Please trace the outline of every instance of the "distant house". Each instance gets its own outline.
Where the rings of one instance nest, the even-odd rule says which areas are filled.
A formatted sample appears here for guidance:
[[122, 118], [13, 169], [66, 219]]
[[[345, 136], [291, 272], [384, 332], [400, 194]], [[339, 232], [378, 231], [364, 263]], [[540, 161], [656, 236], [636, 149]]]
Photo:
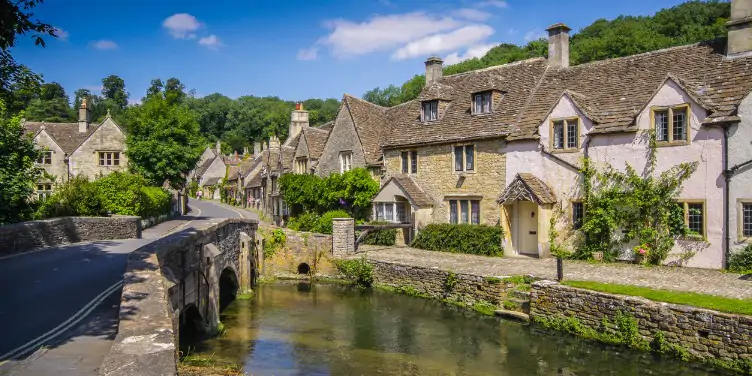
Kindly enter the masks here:
[[127, 168], [128, 160], [125, 154], [125, 133], [117, 123], [108, 115], [101, 124], [91, 124], [91, 112], [84, 98], [78, 111], [79, 119], [77, 123], [53, 123], [24, 121], [23, 125], [27, 133], [33, 135], [34, 142], [42, 153], [36, 163], [47, 172], [47, 176], [36, 182], [36, 196], [41, 197], [49, 195], [53, 190], [55, 185], [67, 181], [73, 176], [85, 176], [91, 179]]
[[189, 173], [189, 177], [197, 183], [203, 194], [203, 198], [216, 199], [220, 199], [220, 183], [226, 176], [227, 171], [227, 166], [221, 153], [221, 149], [219, 140], [214, 150], [208, 147], [203, 152], [195, 169]]

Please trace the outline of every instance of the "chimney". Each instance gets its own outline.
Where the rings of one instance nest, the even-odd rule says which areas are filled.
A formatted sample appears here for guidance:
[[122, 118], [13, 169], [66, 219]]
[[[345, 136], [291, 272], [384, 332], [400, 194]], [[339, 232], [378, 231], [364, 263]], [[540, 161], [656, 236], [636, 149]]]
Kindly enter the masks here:
[[443, 60], [439, 57], [433, 56], [428, 58], [425, 62], [425, 66], [426, 74], [425, 72], [426, 80], [426, 86], [427, 86], [435, 82], [443, 76]]
[[731, 0], [731, 9], [729, 21], [726, 24], [728, 32], [727, 45], [727, 57], [739, 57], [752, 55], [752, 0]]
[[217, 140], [216, 143], [215, 150], [216, 148], [216, 153], [218, 156], [221, 155], [221, 145], [220, 140]]
[[288, 137], [284, 145], [286, 145], [305, 128], [309, 127], [309, 115], [308, 111], [305, 111], [302, 103], [296, 103], [295, 110], [291, 114], [291, 119]]
[[280, 148], [280, 142], [278, 137], [276, 136], [271, 136], [269, 139], [268, 144], [268, 148], [270, 151], [277, 150], [277, 152]]
[[91, 112], [88, 106], [86, 97], [81, 101], [81, 105], [78, 111], [79, 116], [78, 119], [78, 128], [79, 132], [87, 132], [91, 119]]
[[261, 142], [254, 142], [253, 149], [253, 156], [254, 158], [258, 157], [261, 153], [262, 151], [262, 147]]
[[551, 26], [547, 29], [549, 33], [548, 60], [549, 67], [557, 68], [565, 68], [569, 67], [569, 31], [572, 29], [562, 23], [558, 23]]

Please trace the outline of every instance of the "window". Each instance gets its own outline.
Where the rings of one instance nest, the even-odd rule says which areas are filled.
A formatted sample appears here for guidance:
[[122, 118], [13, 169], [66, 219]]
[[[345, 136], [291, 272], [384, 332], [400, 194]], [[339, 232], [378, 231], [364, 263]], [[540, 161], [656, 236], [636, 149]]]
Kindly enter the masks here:
[[456, 172], [467, 171], [474, 171], [474, 162], [475, 152], [474, 145], [459, 145], [454, 147], [454, 169]]
[[492, 94], [489, 90], [489, 92], [485, 92], [476, 94], [474, 94], [473, 99], [474, 104], [473, 107], [473, 113], [476, 114], [490, 113], [492, 106]]
[[50, 165], [52, 162], [52, 151], [42, 151], [37, 161], [38, 164]]
[[576, 231], [582, 227], [584, 218], [584, 204], [581, 202], [572, 202], [572, 219], [573, 227]]
[[426, 122], [427, 121], [434, 121], [438, 119], [438, 99], [433, 101], [426, 101], [422, 103], [422, 121]]
[[742, 227], [741, 232], [744, 237], [752, 237], [752, 203], [742, 203], [741, 212], [742, 219], [741, 222]]
[[52, 193], [52, 184], [50, 183], [37, 183], [36, 186], [36, 195], [38, 200], [43, 200], [49, 197]]
[[340, 154], [340, 172], [343, 173], [351, 170], [352, 168], [352, 152], [343, 152], [341, 153]]
[[99, 166], [118, 166], [120, 161], [120, 152], [99, 152]]
[[551, 147], [555, 150], [574, 150], [579, 148], [579, 118], [569, 118], [571, 119], [553, 120], [551, 128]]
[[691, 235], [705, 236], [705, 203], [702, 201], [686, 201], [677, 203], [680, 207], [684, 215], [684, 220], [685, 224], [689, 230]]
[[296, 160], [295, 169], [295, 173], [300, 174], [307, 174], [308, 172], [308, 159], [306, 158], [299, 158], [297, 159]]
[[401, 159], [402, 173], [405, 174], [410, 173], [414, 174], [418, 172], [418, 155], [417, 151], [402, 151], [401, 154]]
[[455, 224], [461, 223], [470, 224], [480, 224], [480, 200], [453, 200], [449, 200], [449, 217], [450, 223]]
[[675, 142], [682, 143], [689, 140], [689, 126], [688, 122], [689, 116], [689, 105], [681, 105], [676, 107], [664, 108], [652, 108], [652, 116], [653, 126], [655, 130], [656, 137], [656, 141], [660, 143], [671, 143]]

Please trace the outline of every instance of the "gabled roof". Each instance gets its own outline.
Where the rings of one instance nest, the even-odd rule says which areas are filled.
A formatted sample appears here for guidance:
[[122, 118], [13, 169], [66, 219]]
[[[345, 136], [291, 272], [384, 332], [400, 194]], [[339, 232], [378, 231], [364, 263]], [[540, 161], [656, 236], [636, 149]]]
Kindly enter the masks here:
[[531, 173], [518, 173], [513, 180], [501, 194], [497, 200], [497, 203], [502, 203], [514, 201], [530, 201], [539, 204], [552, 204], [557, 202], [555, 194], [546, 184]]
[[405, 196], [412, 205], [421, 208], [425, 208], [433, 206], [434, 202], [420, 187], [414, 179], [408, 175], [400, 174], [396, 174], [389, 179], [382, 187], [380, 191], [393, 182], [403, 192]]
[[345, 94], [343, 98], [343, 103], [348, 109], [351, 116], [364, 151], [366, 164], [378, 164], [381, 154], [380, 144], [382, 135], [386, 134], [386, 108], [371, 103], [355, 97]]
[[[292, 146], [281, 146], [281, 163], [283, 171], [292, 169], [295, 152], [296, 148]], [[297, 141], [295, 144], [297, 145]]]
[[250, 188], [261, 187], [262, 185], [262, 178], [260, 173], [258, 174], [257, 174], [250, 180], [246, 183], [244, 188]]
[[239, 179], [240, 175], [240, 166], [238, 165], [236, 166], [230, 166], [228, 167], [227, 176], [227, 181], [234, 181]]
[[216, 157], [215, 158], [209, 159], [196, 168], [195, 176], [199, 178], [203, 176], [203, 175], [206, 171], [211, 165], [214, 161]]
[[35, 137], [43, 128], [66, 154], [70, 155], [93, 133], [98, 129], [100, 125], [90, 124], [86, 132], [78, 132], [78, 123], [59, 123], [37, 122], [27, 122], [23, 124], [26, 133], [30, 133]]
[[328, 132], [331, 131], [334, 125], [334, 121], [329, 121], [317, 127], [311, 127], [313, 128], [320, 129]]
[[259, 164], [261, 163], [261, 159], [260, 157], [256, 157], [256, 158], [245, 160], [241, 162], [240, 167], [240, 176], [243, 178], [247, 177], [250, 172]]
[[323, 152], [324, 147], [327, 141], [329, 133], [328, 131], [323, 129], [317, 128], [308, 127], [303, 129], [303, 136], [305, 139], [308, 150], [309, 158], [318, 159]]
[[422, 101], [431, 100], [451, 100], [455, 98], [456, 94], [456, 90], [451, 86], [444, 84], [440, 82], [434, 82], [423, 89], [418, 99]]
[[205, 186], [211, 186], [216, 184], [222, 179], [218, 177], [210, 177], [212, 178], [208, 178], [204, 181], [202, 185]]

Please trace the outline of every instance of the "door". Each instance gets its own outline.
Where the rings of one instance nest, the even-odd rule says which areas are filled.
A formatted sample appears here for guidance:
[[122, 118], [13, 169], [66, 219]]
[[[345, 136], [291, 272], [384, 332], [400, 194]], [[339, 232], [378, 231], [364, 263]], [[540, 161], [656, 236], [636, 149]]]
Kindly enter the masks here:
[[518, 241], [515, 242], [518, 253], [538, 255], [538, 207], [536, 203], [525, 201], [516, 202], [518, 211], [517, 216], [518, 221], [517, 232]]

